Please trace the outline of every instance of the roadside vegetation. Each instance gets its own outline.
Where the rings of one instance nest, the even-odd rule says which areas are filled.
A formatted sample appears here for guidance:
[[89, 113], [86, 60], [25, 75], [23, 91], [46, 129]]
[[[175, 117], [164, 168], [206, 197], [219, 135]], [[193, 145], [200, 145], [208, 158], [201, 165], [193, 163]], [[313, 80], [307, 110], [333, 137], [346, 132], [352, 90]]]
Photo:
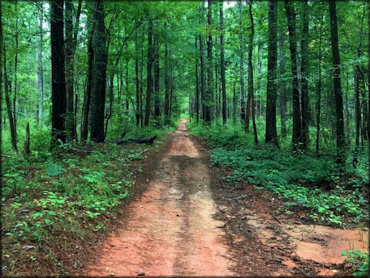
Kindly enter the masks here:
[[[130, 195], [137, 176], [143, 170], [140, 162], [148, 152], [158, 147], [165, 139], [164, 134], [172, 130], [172, 128], [155, 129], [150, 127], [143, 129], [133, 129], [126, 134], [126, 138], [142, 138], [158, 136], [153, 145], [140, 144], [122, 145], [111, 143], [97, 144], [90, 142], [83, 146], [71, 143], [62, 144], [50, 151], [46, 151], [49, 141], [50, 135], [47, 129], [36, 130], [32, 135], [32, 154], [27, 156], [8, 152], [2, 159], [2, 169], [3, 173], [2, 184], [1, 214], [2, 232], [2, 249], [3, 271], [8, 275], [43, 275], [55, 273], [70, 274], [73, 268], [78, 268], [90, 252], [91, 244], [100, 239], [117, 217], [119, 213], [118, 209]], [[5, 137], [3, 150], [11, 149], [10, 145]], [[25, 135], [20, 133], [20, 138]]]
[[[194, 121], [188, 125], [191, 130], [191, 134], [204, 140], [211, 149], [210, 154], [213, 165], [225, 168], [227, 175], [222, 178], [231, 188], [241, 188], [245, 186], [253, 186], [257, 189], [270, 191], [284, 198], [285, 214], [300, 214], [303, 222], [347, 228], [352, 227], [360, 227], [367, 229], [369, 221], [368, 157], [365, 151], [361, 154], [356, 169], [352, 165], [353, 157], [348, 154], [346, 164], [337, 166], [335, 155], [330, 153], [330, 146], [324, 149], [321, 156], [317, 157], [308, 152], [299, 151], [292, 152], [287, 142], [286, 146], [283, 139], [281, 149], [264, 143], [254, 146], [252, 134], [245, 134], [242, 125], [229, 124], [221, 127], [221, 123], [214, 123], [213, 125], [197, 124]], [[354, 272], [362, 275], [368, 271], [368, 255], [355, 249], [343, 250], [342, 254], [347, 257], [348, 266], [353, 267]]]

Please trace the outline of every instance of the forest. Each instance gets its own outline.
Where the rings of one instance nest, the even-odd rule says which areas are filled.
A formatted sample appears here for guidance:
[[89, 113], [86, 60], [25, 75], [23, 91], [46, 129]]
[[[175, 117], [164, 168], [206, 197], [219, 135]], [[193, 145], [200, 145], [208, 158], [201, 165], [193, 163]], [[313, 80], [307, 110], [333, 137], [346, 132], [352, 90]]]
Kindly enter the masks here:
[[366, 276], [369, 272], [368, 246], [370, 159], [370, 108], [369, 23], [370, 9], [368, 1], [258, 1], [248, 0], [226, 1], [158, 1], [6, 0], [0, 2], [1, 174], [1, 201], [2, 275], [7, 276], [116, 276], [175, 275], [292, 276], [345, 275]]

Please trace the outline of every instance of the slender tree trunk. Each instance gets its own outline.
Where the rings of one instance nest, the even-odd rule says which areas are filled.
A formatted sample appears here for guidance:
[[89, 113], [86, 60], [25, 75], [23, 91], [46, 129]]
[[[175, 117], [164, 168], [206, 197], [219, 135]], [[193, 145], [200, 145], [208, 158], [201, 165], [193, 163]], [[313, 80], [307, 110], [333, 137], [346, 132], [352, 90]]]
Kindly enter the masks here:
[[240, 54], [239, 52], [240, 60], [240, 110], [240, 116], [242, 124], [246, 127], [246, 113], [245, 92], [245, 87], [244, 66], [244, 45], [243, 34], [242, 27], [243, 29], [242, 22], [242, 1], [238, 0], [239, 12], [239, 27], [241, 31], [240, 30], [239, 37], [239, 48]]
[[18, 67], [18, 62], [19, 42], [19, 34], [18, 25], [19, 20], [18, 9], [18, 0], [16, 0], [15, 3], [16, 22], [15, 41], [15, 48], [14, 67], [14, 87], [13, 106], [12, 110], [13, 112], [14, 130], [16, 137], [17, 135], [17, 106], [16, 108], [17, 100], [17, 91], [18, 87], [17, 87]]
[[261, 48], [260, 44], [258, 44], [257, 53], [257, 70], [258, 74], [257, 81], [257, 92], [258, 96], [257, 101], [257, 107], [256, 111], [257, 117], [260, 117], [263, 113], [262, 109], [261, 90], [261, 85], [262, 67]]
[[155, 92], [154, 101], [154, 115], [158, 126], [160, 123], [160, 70], [159, 57], [160, 47], [158, 35], [156, 32], [154, 41], [155, 48], [154, 69], [154, 94]]
[[76, 14], [75, 27], [73, 27], [73, 9], [74, 9], [72, 0], [66, 0], [65, 5], [65, 51], [66, 83], [66, 96], [67, 100], [66, 113], [66, 129], [67, 141], [75, 140], [77, 139], [74, 108], [74, 59], [75, 51], [77, 44], [77, 37], [79, 24], [79, 20], [81, 11], [82, 4], [82, 0], [79, 0], [77, 13]]
[[[201, 91], [201, 117], [204, 121], [205, 119], [205, 112], [206, 92], [206, 70], [205, 49], [205, 41], [203, 35], [199, 35], [200, 47], [200, 58], [201, 68], [200, 77], [200, 81], [201, 87], [200, 85]], [[201, 7], [201, 14], [200, 18], [204, 19], [205, 15], [205, 11], [204, 2], [202, 2]], [[202, 26], [203, 22], [203, 21], [199, 22]]]
[[355, 153], [359, 152], [358, 151], [360, 140], [361, 119], [361, 111], [360, 98], [359, 79], [359, 67], [360, 66], [356, 65], [354, 71], [354, 75], [355, 95], [355, 116], [356, 114], [355, 120], [356, 128], [355, 147]]
[[136, 93], [136, 125], [139, 126], [140, 122], [140, 116], [141, 118], [140, 111], [140, 99], [141, 101], [140, 93], [139, 74], [139, 63], [138, 59], [139, 54], [138, 39], [138, 33], [136, 30], [135, 37], [135, 75]]
[[92, 71], [92, 86], [91, 97], [90, 120], [90, 137], [93, 142], [104, 142], [104, 118], [105, 106], [106, 84], [106, 77], [107, 61], [108, 51], [106, 45], [106, 28], [104, 22], [104, 2], [96, 2], [94, 14], [94, 18], [95, 28], [92, 39], [93, 56]]
[[337, 163], [344, 163], [345, 143], [344, 125], [343, 114], [343, 101], [341, 89], [341, 82], [340, 61], [340, 57], [338, 43], [337, 15], [336, 14], [336, 1], [329, 1], [329, 6], [331, 29], [331, 43], [334, 73], [334, 93], [335, 97], [336, 117], [336, 130], [337, 152]]
[[254, 135], [254, 139], [256, 146], [258, 143], [258, 137], [256, 124], [255, 119], [255, 108], [254, 93], [254, 89], [253, 66], [253, 62], [252, 64], [253, 59], [254, 37], [255, 30], [254, 29], [254, 20], [252, 10], [252, 0], [249, 3], [249, 13], [251, 24], [251, 28], [249, 36], [248, 53], [248, 98], [250, 98], [250, 103], [249, 107], [252, 118], [253, 131]]
[[[209, 32], [207, 42], [207, 86], [205, 104], [205, 115], [204, 119], [206, 123], [210, 124], [212, 119], [211, 120], [212, 110], [212, 102], [213, 96], [212, 98], [213, 84], [213, 71], [212, 66], [213, 62], [212, 55], [212, 36], [211, 32]], [[208, 22], [207, 26], [211, 26], [212, 24], [212, 0], [208, 0]]]
[[301, 83], [302, 89], [302, 94], [301, 98], [302, 106], [302, 148], [307, 149], [309, 142], [309, 105], [308, 85], [308, 80], [309, 72], [308, 74], [309, 62], [308, 56], [309, 54], [308, 42], [309, 36], [309, 29], [308, 24], [309, 26], [308, 12], [309, 8], [308, 7], [308, 0], [305, 0], [303, 4], [303, 15], [302, 46], [302, 54], [301, 73], [302, 79]]
[[85, 143], [88, 137], [89, 120], [90, 108], [91, 99], [92, 83], [92, 67], [94, 55], [92, 44], [92, 39], [94, 31], [95, 28], [93, 22], [95, 21], [92, 21], [92, 25], [89, 36], [88, 45], [88, 61], [87, 80], [86, 89], [84, 97], [84, 102], [82, 119], [81, 130], [81, 142]]
[[152, 19], [149, 19], [148, 36], [148, 44], [147, 65], [147, 86], [146, 103], [146, 107], [144, 125], [147, 126], [149, 125], [150, 111], [151, 102], [152, 84], [152, 70], [153, 52], [152, 47], [153, 49], [152, 42], [152, 28], [153, 24]]
[[[7, 69], [6, 58], [6, 50], [4, 42], [2, 46], [3, 48], [3, 57], [4, 77], [4, 84], [5, 98], [6, 108], [8, 116], [9, 121], [10, 133], [12, 147], [15, 152], [18, 152], [17, 145], [17, 138], [15, 130], [14, 118], [13, 117], [12, 106], [9, 94], [9, 90], [10, 82], [8, 79]], [[1, 29], [1, 33], [2, 35], [2, 31]], [[0, 5], [1, 7], [1, 2]]]
[[142, 57], [140, 61], [140, 116], [141, 114], [140, 120], [140, 124], [142, 128], [144, 124], [143, 102], [143, 94], [144, 96], [143, 89], [143, 85], [144, 81], [143, 80], [144, 62], [144, 44], [145, 36], [144, 31], [145, 29], [143, 25], [143, 30], [141, 33], [141, 57]]
[[[164, 106], [165, 124], [168, 125], [170, 124], [169, 110], [170, 102], [169, 96], [170, 98], [170, 85], [169, 68], [169, 64], [168, 45], [168, 41], [166, 38], [165, 45], [165, 64], [164, 75], [165, 81], [164, 79], [165, 85], [165, 99]], [[167, 29], [167, 23], [165, 23], [165, 29]]]
[[221, 74], [222, 94], [222, 114], [223, 124], [226, 125], [227, 119], [227, 109], [226, 88], [225, 67], [225, 63], [224, 42], [224, 21], [223, 6], [223, 2], [222, 0], [220, 7], [220, 33], [221, 31], [220, 38], [220, 45], [221, 51], [220, 49], [221, 69]]
[[[219, 80], [218, 71], [218, 66], [219, 68], [218, 61], [217, 52], [215, 52], [214, 66], [215, 70], [215, 86], [213, 90], [215, 91], [214, 95], [212, 99], [213, 103], [216, 105], [215, 114], [216, 119], [218, 119], [220, 116], [220, 107], [218, 89]], [[215, 37], [215, 42], [214, 46], [217, 50], [217, 37]], [[214, 118], [213, 114], [210, 118]]]
[[267, 93], [266, 120], [266, 126], [265, 143], [273, 143], [278, 146], [277, 134], [276, 129], [276, 107], [277, 87], [275, 81], [276, 77], [277, 55], [277, 2], [273, 1], [269, 2], [268, 23], [268, 64], [267, 87]]
[[[198, 69], [198, 65], [199, 55], [196, 55], [195, 62], [195, 102], [196, 118], [196, 122], [199, 123], [199, 86]], [[196, 35], [195, 38], [195, 53], [198, 54], [197, 37]]]
[[236, 119], [237, 105], [236, 88], [236, 81], [234, 81], [233, 84], [233, 123], [235, 126], [236, 122]]
[[65, 116], [66, 124], [66, 132], [67, 142], [75, 139], [76, 133], [75, 135], [74, 121], [73, 117], [74, 113], [73, 109], [74, 107], [74, 97], [73, 84], [74, 80], [73, 73], [73, 56], [72, 52], [73, 36], [73, 23], [72, 19], [73, 9], [73, 4], [71, 0], [66, 0], [65, 3], [65, 55], [66, 61], [65, 59], [66, 75], [66, 96], [67, 100], [66, 111], [66, 118]]
[[282, 29], [279, 35], [279, 58], [280, 80], [280, 87], [279, 85], [280, 92], [280, 96], [279, 101], [280, 105], [281, 127], [281, 135], [284, 139], [285, 138], [287, 133], [286, 124], [286, 89], [287, 91], [286, 85], [286, 81], [281, 79], [286, 74], [286, 70], [285, 53], [284, 44], [285, 36], [284, 37], [285, 31], [286, 30]]
[[63, 32], [64, 28], [63, 17], [63, 8], [64, 0], [54, 0], [50, 1], [51, 21], [51, 34], [50, 38], [51, 42], [52, 83], [52, 138], [52, 145], [56, 144], [60, 140], [65, 143], [66, 140], [65, 124], [66, 104], [65, 60], [64, 43], [64, 36]]
[[293, 133], [292, 132], [293, 149], [297, 149], [300, 141], [301, 143], [302, 129], [301, 119], [300, 102], [298, 82], [297, 58], [297, 54], [296, 29], [296, 25], [295, 23], [296, 19], [296, 15], [294, 10], [293, 3], [287, 0], [285, 0], [285, 4], [287, 20], [288, 25], [289, 39], [291, 59], [291, 68], [293, 77], [292, 84], [292, 95]]
[[320, 134], [321, 114], [321, 90], [322, 82], [321, 71], [322, 51], [322, 31], [323, 19], [323, 15], [321, 15], [320, 27], [319, 32], [319, 47], [318, 68], [318, 75], [317, 94], [317, 98], [316, 111], [317, 109], [316, 116], [316, 156], [319, 157], [320, 153]]
[[44, 125], [43, 124], [43, 117], [44, 95], [44, 91], [43, 70], [43, 64], [42, 60], [43, 50], [43, 25], [42, 27], [43, 21], [43, 1], [40, 1], [40, 7], [39, 5], [40, 10], [39, 15], [39, 30], [38, 28], [39, 33], [39, 37], [37, 55], [37, 66], [38, 64], [37, 73], [37, 83], [39, 94], [38, 114], [38, 118], [40, 126]]

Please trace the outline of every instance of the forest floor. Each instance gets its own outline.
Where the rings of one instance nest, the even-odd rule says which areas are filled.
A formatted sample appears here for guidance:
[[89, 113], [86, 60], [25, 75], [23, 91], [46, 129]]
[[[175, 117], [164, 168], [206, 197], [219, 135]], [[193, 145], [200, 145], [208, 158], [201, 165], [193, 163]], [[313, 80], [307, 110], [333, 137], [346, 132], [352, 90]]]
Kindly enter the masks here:
[[222, 182], [223, 170], [217, 167], [212, 167], [207, 152], [207, 146], [196, 138], [190, 137], [186, 126], [187, 120], [182, 120], [177, 130], [169, 135], [167, 141], [158, 153], [148, 159], [147, 166], [137, 181], [135, 191], [140, 192], [125, 209], [124, 217], [119, 220], [116, 229], [95, 249], [99, 250], [81, 274], [91, 276], [153, 276], [184, 275], [188, 276], [201, 275], [269, 276], [282, 275], [304, 276], [321, 275], [341, 275], [348, 274], [341, 251], [355, 248], [366, 252], [368, 245], [368, 233], [359, 229], [336, 229], [324, 226], [303, 224], [298, 215], [275, 214], [285, 205], [280, 197], [270, 192], [256, 189], [252, 186], [237, 189], [229, 187]]

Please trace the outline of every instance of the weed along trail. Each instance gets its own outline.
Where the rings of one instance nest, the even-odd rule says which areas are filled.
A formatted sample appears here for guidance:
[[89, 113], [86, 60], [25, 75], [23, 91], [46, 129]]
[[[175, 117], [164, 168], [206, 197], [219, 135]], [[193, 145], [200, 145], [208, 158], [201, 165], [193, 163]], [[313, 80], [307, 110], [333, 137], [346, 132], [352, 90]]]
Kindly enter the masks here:
[[148, 276], [159, 275], [163, 276], [174, 275], [198, 276], [233, 275], [231, 270], [233, 266], [222, 228], [224, 222], [217, 220], [213, 217], [217, 210], [210, 189], [210, 172], [208, 166], [203, 160], [203, 156], [189, 137], [186, 125], [186, 120], [182, 120], [177, 130], [169, 136], [169, 148], [163, 153], [159, 155], [153, 176], [147, 180], [147, 188], [140, 198], [133, 201], [127, 208], [126, 218], [118, 229], [107, 238], [96, 261], [86, 269], [85, 274], [89, 276], [129, 276], [144, 275]]

